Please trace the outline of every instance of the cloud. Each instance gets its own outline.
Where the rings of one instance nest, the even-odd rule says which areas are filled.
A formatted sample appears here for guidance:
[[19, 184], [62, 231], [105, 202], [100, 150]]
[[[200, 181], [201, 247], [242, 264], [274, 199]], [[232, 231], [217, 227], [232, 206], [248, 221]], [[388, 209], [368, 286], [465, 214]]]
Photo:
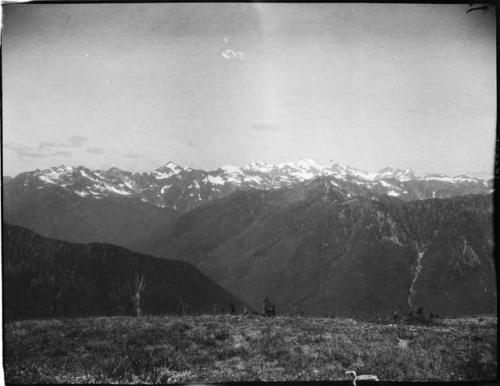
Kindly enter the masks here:
[[30, 152], [25, 152], [19, 153], [17, 154], [21, 157], [34, 158], [44, 158], [58, 156], [70, 157], [71, 156], [71, 152], [65, 151], [60, 151], [49, 153], [44, 153], [33, 151], [28, 151]]
[[21, 144], [9, 143], [4, 144], [4, 148], [15, 152], [19, 158], [44, 158], [57, 156], [61, 156], [70, 157], [71, 153], [67, 151], [61, 151], [49, 152], [49, 153], [38, 151], [34, 149], [29, 146]]
[[243, 60], [244, 58], [244, 53], [241, 51], [235, 51], [231, 49], [224, 50], [221, 54], [224, 58], [230, 60], [234, 60], [238, 59]]
[[278, 129], [278, 127], [270, 124], [264, 123], [259, 123], [261, 124], [256, 124], [252, 125], [252, 130], [257, 131], [277, 131]]
[[67, 140], [69, 144], [68, 146], [80, 147], [81, 146], [88, 141], [88, 138], [83, 136], [75, 135], [77, 136], [72, 136], [67, 138]]
[[144, 155], [133, 152], [131, 152], [123, 155], [127, 158], [139, 159], [137, 158], [147, 158]]
[[75, 135], [76, 136], [71, 136], [67, 138], [65, 142], [44, 141], [39, 143], [38, 150], [42, 150], [47, 148], [51, 149], [52, 148], [59, 148], [76, 147], [80, 147], [84, 145], [88, 140], [88, 138], [83, 136]]
[[88, 147], [87, 146], [86, 151], [93, 154], [103, 154], [105, 152], [103, 148], [97, 147]]
[[4, 146], [4, 148], [9, 150], [16, 151], [27, 151], [31, 150], [31, 147], [27, 146], [27, 145], [12, 143], [5, 143]]
[[39, 150], [44, 150], [42, 149], [48, 148], [57, 147], [57, 143], [49, 141], [43, 141], [42, 143], [41, 141], [38, 147]]
[[197, 147], [196, 143], [192, 142], [193, 141], [188, 141], [187, 144], [189, 147]]

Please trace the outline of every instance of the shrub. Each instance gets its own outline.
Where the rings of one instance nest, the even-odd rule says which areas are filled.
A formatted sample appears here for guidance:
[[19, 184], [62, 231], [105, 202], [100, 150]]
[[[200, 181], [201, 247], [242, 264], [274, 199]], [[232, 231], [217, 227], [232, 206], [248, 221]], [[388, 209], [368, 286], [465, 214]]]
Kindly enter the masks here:
[[216, 328], [214, 332], [214, 336], [216, 340], [224, 340], [226, 339], [230, 336], [229, 331], [228, 329], [223, 327], [218, 327], [220, 328]]

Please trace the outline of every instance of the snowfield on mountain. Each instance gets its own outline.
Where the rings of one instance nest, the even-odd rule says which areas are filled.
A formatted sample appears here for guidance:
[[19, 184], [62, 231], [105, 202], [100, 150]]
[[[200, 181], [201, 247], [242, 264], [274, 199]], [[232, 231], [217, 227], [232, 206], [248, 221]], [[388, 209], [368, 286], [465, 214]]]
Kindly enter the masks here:
[[62, 166], [22, 173], [8, 183], [27, 189], [42, 189], [47, 185], [55, 185], [83, 197], [99, 199], [117, 195], [133, 198], [139, 198], [144, 202], [185, 212], [208, 201], [226, 196], [238, 189], [255, 189], [266, 190], [286, 187], [320, 177], [326, 178], [334, 189], [339, 189], [346, 194], [357, 195], [386, 194], [407, 201], [429, 198], [445, 198], [467, 194], [485, 194], [493, 192], [492, 179], [486, 180], [462, 175], [454, 177], [437, 174], [430, 174], [422, 177], [416, 176], [412, 170], [385, 168], [377, 172], [363, 172], [353, 168], [337, 164], [323, 165], [313, 160], [305, 159], [276, 165], [255, 161], [243, 167], [231, 166], [224, 166], [214, 171], [207, 171], [189, 168], [170, 162], [152, 171], [140, 173], [112, 168], [108, 170], [91, 170], [83, 166], [74, 167]]

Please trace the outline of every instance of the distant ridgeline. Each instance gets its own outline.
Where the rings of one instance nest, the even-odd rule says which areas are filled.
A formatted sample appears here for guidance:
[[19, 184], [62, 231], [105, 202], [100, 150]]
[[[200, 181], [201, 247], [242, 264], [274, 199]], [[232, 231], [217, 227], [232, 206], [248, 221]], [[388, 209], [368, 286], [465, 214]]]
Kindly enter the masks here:
[[105, 244], [76, 244], [42, 237], [29, 230], [3, 223], [3, 315], [6, 320], [33, 318], [88, 316], [97, 315], [123, 315], [180, 313], [207, 313], [229, 311], [231, 304], [237, 312], [243, 310], [244, 304], [210, 280], [199, 271], [188, 263], [180, 261], [161, 259], [134, 253], [123, 248]]

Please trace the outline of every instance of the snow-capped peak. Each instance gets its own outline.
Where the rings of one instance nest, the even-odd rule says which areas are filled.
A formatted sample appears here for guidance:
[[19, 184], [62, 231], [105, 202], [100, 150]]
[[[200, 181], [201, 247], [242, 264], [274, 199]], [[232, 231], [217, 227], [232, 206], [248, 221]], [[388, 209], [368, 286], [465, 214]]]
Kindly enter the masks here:
[[327, 174], [325, 166], [311, 159], [301, 159], [297, 161], [283, 163], [276, 165], [276, 169], [278, 173], [285, 176], [289, 176], [295, 180], [304, 181], [315, 177], [321, 175]]
[[325, 169], [325, 166], [312, 159], [300, 159], [300, 160], [292, 162], [284, 163], [277, 165], [280, 168], [287, 167], [291, 167], [304, 170], [308, 170], [312, 169], [314, 170], [321, 171]]
[[39, 179], [45, 182], [53, 183], [53, 184], [57, 183], [62, 179], [67, 176], [73, 173], [74, 168], [70, 166], [61, 165], [59, 166], [53, 167], [46, 169], [41, 170], [37, 169], [34, 173]]
[[273, 167], [273, 165], [268, 164], [264, 162], [254, 161], [253, 161], [248, 165], [243, 167], [242, 170], [246, 171], [255, 172], [266, 173], [271, 171]]
[[71, 166], [59, 165], [59, 166], [48, 168], [50, 169], [44, 169], [43, 172], [55, 173], [59, 174], [63, 174], [72, 173], [74, 168]]
[[421, 180], [432, 181], [439, 181], [455, 183], [468, 183], [466, 182], [475, 183], [481, 181], [482, 180], [476, 178], [463, 175], [452, 177], [442, 174], [436, 173], [431, 173], [433, 174], [428, 174], [424, 176]]
[[166, 164], [156, 169], [157, 170], [167, 170], [180, 171], [188, 169], [184, 166], [178, 164], [171, 161], [168, 161]]
[[328, 171], [329, 169], [332, 173], [341, 177], [347, 175], [349, 171], [349, 170], [346, 166], [335, 163], [328, 167]]
[[376, 177], [377, 179], [386, 178], [393, 178], [402, 181], [407, 181], [416, 178], [414, 171], [410, 169], [406, 169], [402, 170], [400, 169], [396, 169], [396, 170], [390, 167], [387, 167], [382, 169], [377, 172]]
[[220, 168], [223, 172], [229, 174], [238, 175], [243, 174], [243, 172], [241, 168], [236, 166], [226, 165]]
[[395, 178], [401, 181], [407, 181], [416, 178], [415, 172], [413, 170], [409, 169], [403, 169], [405, 170], [398, 169], [395, 174]]
[[156, 169], [152, 172], [156, 179], [165, 179], [177, 174], [183, 171], [188, 170], [189, 170], [189, 168], [179, 165], [171, 161], [169, 161], [164, 165]]
[[[19, 180], [26, 187], [40, 189], [45, 185], [58, 186], [86, 199], [98, 199], [118, 195], [138, 198], [146, 202], [162, 207], [168, 207], [178, 210], [188, 210], [210, 200], [223, 197], [237, 189], [255, 189], [266, 190], [287, 187], [323, 176], [333, 188], [346, 195], [375, 194], [384, 194], [408, 200], [430, 197], [442, 198], [462, 194], [479, 194], [492, 192], [491, 182], [462, 175], [451, 177], [440, 174], [431, 174], [418, 178], [411, 169], [395, 169], [387, 167], [375, 172], [366, 172], [343, 165], [331, 163], [326, 166], [312, 159], [301, 159], [296, 161], [273, 164], [255, 161], [243, 167], [227, 165], [213, 171], [194, 170], [177, 164], [171, 161], [153, 171], [138, 173], [112, 168], [108, 170], [91, 170], [82, 166], [72, 167], [63, 165], [46, 169], [23, 173], [23, 177]], [[441, 189], [441, 184], [446, 184], [446, 189]]]

